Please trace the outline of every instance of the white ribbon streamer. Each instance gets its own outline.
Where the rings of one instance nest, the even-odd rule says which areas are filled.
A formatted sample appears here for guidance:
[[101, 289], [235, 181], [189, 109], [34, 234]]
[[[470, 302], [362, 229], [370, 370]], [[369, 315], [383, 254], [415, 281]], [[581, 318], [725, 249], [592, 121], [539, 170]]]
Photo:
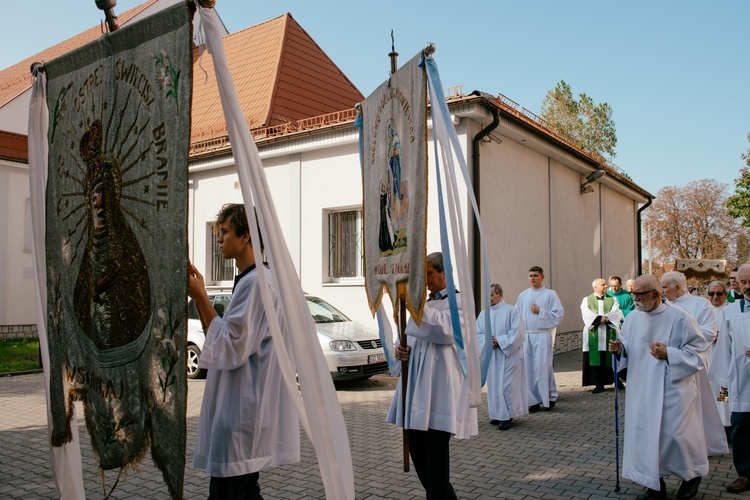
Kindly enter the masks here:
[[[37, 327], [43, 364], [48, 418], [48, 430], [51, 437], [52, 421], [50, 410], [50, 399], [49, 346], [47, 334], [47, 284], [45, 238], [46, 227], [45, 220], [45, 197], [48, 169], [48, 145], [47, 138], [49, 119], [49, 113], [46, 101], [46, 80], [43, 72], [34, 75], [29, 112], [28, 144], [29, 150], [29, 176], [32, 219], [32, 258], [34, 265], [36, 300]], [[85, 498], [82, 473], [82, 466], [78, 428], [76, 421], [75, 408], [73, 408], [71, 431], [73, 440], [60, 447], [50, 447], [50, 461], [53, 475], [58, 493], [63, 500]]]
[[[480, 360], [474, 312], [474, 300], [465, 233], [460, 215], [461, 207], [454, 163], [455, 158], [462, 175], [480, 232], [480, 241], [483, 259], [483, 288], [489, 291], [490, 284], [488, 255], [484, 241], [482, 225], [468, 170], [445, 100], [436, 64], [431, 57], [425, 56], [424, 62], [426, 66], [436, 157], [436, 173], [441, 180], [440, 170], [441, 164], [445, 179], [445, 191], [442, 195], [447, 208], [450, 224], [445, 219], [445, 214], [441, 212], [441, 233], [450, 228], [450, 238], [443, 242], [444, 253], [455, 256], [449, 260], [449, 265], [455, 263], [459, 287], [463, 296], [461, 303], [460, 325], [465, 355], [465, 373], [472, 398], [471, 406], [479, 406], [481, 402], [481, 388], [485, 381], [491, 346], [491, 325], [485, 328], [485, 346]], [[455, 305], [455, 291], [452, 285], [452, 278], [447, 271], [449, 298]], [[485, 294], [485, 310], [490, 308], [488, 294]]]
[[[259, 155], [241, 109], [227, 64], [220, 32], [220, 21], [213, 10], [199, 8], [208, 51], [212, 56], [232, 150], [249, 219], [252, 241], [260, 241], [257, 227], [254, 221], [256, 212], [272, 275], [277, 283], [278, 299], [287, 328], [283, 334], [275, 313], [275, 307], [264, 273], [258, 274], [262, 299], [275, 345], [285, 384], [296, 405], [300, 420], [315, 449], [327, 499], [354, 499], [353, 469], [346, 427], [333, 383], [320, 347], [314, 325], [290, 255], [283, 236]], [[293, 336], [293, 353], [287, 353], [282, 336]], [[256, 263], [262, 261], [259, 245], [254, 245]], [[295, 364], [300, 388], [295, 377]]]

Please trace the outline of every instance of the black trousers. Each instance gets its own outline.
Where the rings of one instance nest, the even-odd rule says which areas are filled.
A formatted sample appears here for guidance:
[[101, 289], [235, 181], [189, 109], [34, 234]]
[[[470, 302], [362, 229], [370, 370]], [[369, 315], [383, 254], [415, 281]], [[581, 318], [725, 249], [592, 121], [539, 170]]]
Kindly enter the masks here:
[[208, 500], [264, 500], [260, 493], [259, 478], [259, 472], [239, 476], [227, 477], [211, 477], [210, 480]]
[[600, 366], [594, 366], [590, 365], [590, 352], [583, 352], [582, 361], [582, 386], [584, 387], [593, 385], [597, 387], [601, 387], [614, 383], [614, 376], [613, 367], [606, 367], [607, 357], [611, 357], [611, 353], [604, 351], [598, 351]]
[[449, 443], [452, 435], [447, 432], [430, 429], [426, 431], [407, 430], [409, 441], [409, 449], [413, 464], [420, 481], [425, 489], [427, 500], [451, 500], [457, 498], [450, 482], [450, 464]]
[[730, 420], [731, 424], [731, 440], [734, 466], [739, 476], [750, 477], [750, 412], [732, 412]]

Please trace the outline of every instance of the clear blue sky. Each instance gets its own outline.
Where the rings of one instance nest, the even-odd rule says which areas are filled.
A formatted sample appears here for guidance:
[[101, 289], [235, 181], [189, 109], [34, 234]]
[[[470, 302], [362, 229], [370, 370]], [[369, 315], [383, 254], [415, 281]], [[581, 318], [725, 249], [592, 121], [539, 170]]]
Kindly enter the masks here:
[[[502, 93], [537, 114], [545, 95], [563, 78], [576, 94], [584, 92], [596, 101], [611, 104], [618, 137], [616, 164], [632, 176], [633, 180], [654, 194], [662, 187], [710, 177], [732, 186], [743, 163], [740, 156], [748, 149], [747, 135], [750, 130], [750, 29], [750, 0], [695, 1], [691, 0], [596, 0], [540, 1], [481, 0], [473, 3], [410, 0], [370, 2], [343, 0], [217, 0], [217, 10], [231, 33], [289, 12], [366, 96], [388, 77], [391, 29], [402, 64], [429, 42], [437, 43], [436, 59], [444, 86], [462, 85], [465, 94], [477, 89], [492, 94]], [[93, 0], [25, 0], [6, 3], [0, 27], [0, 68], [4, 68], [96, 24], [103, 18]], [[117, 0], [116, 14], [139, 4], [139, 0]]]

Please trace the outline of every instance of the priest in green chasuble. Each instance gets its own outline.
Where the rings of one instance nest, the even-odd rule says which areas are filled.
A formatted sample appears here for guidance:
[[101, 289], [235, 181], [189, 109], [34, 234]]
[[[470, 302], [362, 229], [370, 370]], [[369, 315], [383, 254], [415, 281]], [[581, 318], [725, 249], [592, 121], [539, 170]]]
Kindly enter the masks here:
[[609, 341], [615, 339], [619, 330], [619, 326], [623, 318], [618, 302], [615, 298], [606, 294], [607, 284], [604, 279], [598, 278], [592, 282], [594, 293], [583, 298], [581, 305], [581, 312], [584, 325], [582, 343], [583, 356], [582, 381], [583, 386], [595, 386], [592, 393], [597, 394], [605, 391], [604, 386], [614, 384], [614, 379], [611, 356], [607, 351]]

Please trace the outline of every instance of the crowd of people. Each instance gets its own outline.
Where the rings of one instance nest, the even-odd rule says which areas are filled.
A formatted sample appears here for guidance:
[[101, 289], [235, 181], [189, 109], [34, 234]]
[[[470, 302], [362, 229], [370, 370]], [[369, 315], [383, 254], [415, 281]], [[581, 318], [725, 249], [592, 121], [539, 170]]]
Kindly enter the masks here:
[[[625, 283], [617, 276], [592, 281], [593, 293], [582, 298], [582, 386], [594, 386], [592, 394], [604, 393], [608, 384], [626, 390], [625, 431], [622, 476], [646, 487], [639, 499], [667, 499], [664, 477], [672, 475], [683, 479], [676, 498], [693, 499], [709, 467], [709, 456], [725, 454], [731, 445], [738, 478], [725, 487], [732, 494], [750, 490], [750, 313], [750, 263], [733, 271], [729, 286], [717, 280], [707, 286], [708, 299], [690, 294], [683, 274], [668, 271], [660, 279], [647, 274]], [[222, 255], [236, 260], [240, 273], [236, 278], [234, 294], [223, 318], [215, 313], [206, 294], [204, 280], [195, 267], [190, 266], [189, 292], [208, 331], [199, 366], [208, 371], [193, 464], [210, 475], [209, 499], [260, 498], [259, 472], [266, 467], [295, 463], [300, 459], [299, 423], [289, 394], [282, 386], [275, 349], [257, 287], [258, 273], [268, 271], [255, 262], [244, 205], [227, 205], [217, 217]], [[473, 407], [455, 341], [442, 253], [427, 255], [424, 278], [429, 295], [419, 324], [410, 319], [406, 327], [407, 344], [395, 346], [395, 357], [408, 368], [408, 384], [398, 384], [386, 421], [404, 429], [411, 459], [428, 500], [457, 499], [450, 481], [450, 439], [465, 439], [478, 433], [477, 410]], [[558, 396], [553, 369], [555, 334], [565, 312], [556, 292], [544, 286], [544, 269], [534, 265], [528, 272], [529, 287], [520, 293], [514, 306], [504, 302], [502, 285], [493, 283], [489, 291], [491, 307], [476, 318], [479, 347], [484, 350], [486, 337], [492, 341], [487, 383], [487, 400], [490, 422], [505, 432], [512, 427], [513, 418], [554, 409]], [[456, 301], [462, 300], [458, 290], [454, 290]]]
[[[608, 341], [608, 349], [619, 362], [622, 369], [630, 368], [627, 380], [623, 476], [646, 487], [639, 499], [667, 499], [665, 476], [676, 476], [682, 480], [676, 499], [691, 499], [697, 494], [702, 477], [709, 473], [709, 457], [726, 454], [731, 446], [737, 478], [725, 487], [729, 493], [740, 493], [750, 490], [750, 444], [748, 430], [750, 413], [750, 316], [743, 316], [745, 300], [750, 300], [750, 264], [733, 270], [729, 288], [722, 281], [712, 281], [706, 288], [706, 298], [690, 293], [684, 275], [678, 272], [665, 272], [659, 280], [650, 274], [636, 278], [631, 294], [636, 308], [622, 324], [619, 336]], [[727, 305], [727, 299], [735, 284], [738, 291], [734, 303]], [[740, 284], [740, 276], [745, 277], [744, 285]]]

